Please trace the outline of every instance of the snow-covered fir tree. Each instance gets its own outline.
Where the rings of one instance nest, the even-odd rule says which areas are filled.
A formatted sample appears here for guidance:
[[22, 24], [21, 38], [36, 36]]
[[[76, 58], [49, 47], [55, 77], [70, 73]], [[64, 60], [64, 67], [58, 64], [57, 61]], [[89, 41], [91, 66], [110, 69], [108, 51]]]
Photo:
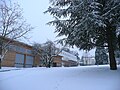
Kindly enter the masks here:
[[60, 41], [62, 44], [63, 42], [72, 46], [74, 46], [74, 45], [81, 49], [85, 50], [89, 50], [97, 46], [101, 47], [108, 47], [110, 64], [110, 69], [115, 70], [117, 69], [114, 53], [114, 51], [116, 47], [117, 39], [116, 34], [116, 30], [119, 25], [120, 21], [120, 0], [49, 0], [51, 1], [51, 5], [45, 13], [49, 12], [49, 13], [55, 17], [55, 20], [48, 23], [54, 25], [56, 28], [56, 32], [58, 32], [58, 36], [67, 36], [61, 40]]
[[104, 47], [97, 47], [95, 53], [96, 66], [97, 65], [101, 65], [109, 63], [108, 62], [108, 56], [106, 51]]

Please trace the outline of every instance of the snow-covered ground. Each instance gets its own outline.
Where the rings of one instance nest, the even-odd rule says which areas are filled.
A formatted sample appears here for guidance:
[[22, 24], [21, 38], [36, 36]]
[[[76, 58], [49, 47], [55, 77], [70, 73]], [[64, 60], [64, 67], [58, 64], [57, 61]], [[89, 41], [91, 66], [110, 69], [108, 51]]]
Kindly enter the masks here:
[[120, 90], [120, 66], [118, 66], [118, 70], [109, 70], [109, 66], [80, 66], [78, 67], [65, 67], [47, 68], [29, 68], [17, 70], [12, 70], [4, 72], [0, 72], [0, 90]]
[[14, 70], [21, 70], [22, 68], [10, 67], [2, 67], [2, 69], [0, 69], [0, 72], [4, 72]]

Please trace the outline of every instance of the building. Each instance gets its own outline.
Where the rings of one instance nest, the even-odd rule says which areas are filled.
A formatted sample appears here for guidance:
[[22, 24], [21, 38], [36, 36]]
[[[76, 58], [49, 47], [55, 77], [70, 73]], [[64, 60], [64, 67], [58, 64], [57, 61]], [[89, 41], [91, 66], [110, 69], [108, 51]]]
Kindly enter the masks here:
[[[33, 50], [32, 46], [29, 45], [21, 42], [12, 40], [10, 44], [8, 46], [8, 50], [5, 56], [4, 55], [4, 59], [2, 61], [1, 65], [7, 67], [29, 67], [38, 66], [40, 62], [40, 56], [37, 56], [33, 54]], [[5, 40], [6, 42], [10, 40], [9, 38], [5, 38]]]
[[78, 61], [76, 56], [70, 53], [63, 50], [62, 50], [60, 54], [58, 55], [62, 56], [62, 66], [69, 67], [74, 66], [78, 66]]
[[62, 65], [62, 56], [58, 55], [54, 55], [56, 56], [53, 56], [53, 61], [52, 66], [55, 67], [61, 67]]
[[[44, 66], [40, 55], [38, 57], [38, 54], [33, 53], [33, 47], [29, 45], [22, 42], [17, 41], [9, 39], [10, 38], [4, 38], [4, 42], [7, 43], [9, 40], [10, 42], [11, 43], [7, 46], [7, 50], [8, 50], [2, 61], [2, 64], [0, 65], [7, 67], [33, 67], [40, 66]], [[77, 57], [74, 55], [68, 52], [62, 50], [58, 55], [53, 55], [53, 60], [52, 65], [53, 67], [57, 67], [66, 66], [64, 67], [77, 66], [78, 64]]]
[[80, 64], [81, 65], [95, 65], [95, 61], [96, 63], [94, 56], [91, 56], [88, 52], [84, 52], [81, 59]]

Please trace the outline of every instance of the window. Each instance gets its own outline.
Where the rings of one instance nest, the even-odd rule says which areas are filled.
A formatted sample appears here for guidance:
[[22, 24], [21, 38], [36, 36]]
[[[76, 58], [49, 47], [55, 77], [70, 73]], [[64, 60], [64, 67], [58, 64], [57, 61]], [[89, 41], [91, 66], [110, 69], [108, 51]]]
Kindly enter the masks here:
[[15, 67], [23, 67], [24, 65], [24, 55], [20, 54], [16, 54]]
[[27, 54], [33, 54], [33, 51], [28, 49], [27, 50]]
[[8, 46], [9, 50], [13, 50], [16, 51], [16, 46], [14, 45], [10, 45]]
[[18, 46], [16, 46], [16, 51], [19, 52], [26, 53], [26, 49]]
[[32, 67], [33, 66], [33, 62], [34, 58], [33, 56], [26, 56], [26, 67]]

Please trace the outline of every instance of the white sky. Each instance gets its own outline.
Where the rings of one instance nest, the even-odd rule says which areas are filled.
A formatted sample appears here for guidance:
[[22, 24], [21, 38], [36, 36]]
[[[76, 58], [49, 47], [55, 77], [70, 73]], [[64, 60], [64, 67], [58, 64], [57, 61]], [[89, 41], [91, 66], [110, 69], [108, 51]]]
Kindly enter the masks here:
[[[39, 43], [43, 43], [47, 41], [47, 40], [51, 40], [54, 41], [58, 39], [57, 37], [56, 39], [56, 35], [58, 34], [54, 33], [54, 28], [55, 30], [54, 26], [52, 26], [46, 25], [46, 23], [53, 20], [52, 16], [48, 15], [50, 14], [45, 14], [42, 12], [46, 11], [49, 6], [49, 0], [17, 0], [18, 4], [20, 4], [21, 8], [23, 8], [23, 15], [26, 20], [27, 20], [27, 23], [31, 24], [34, 28], [35, 26], [34, 30], [31, 30], [33, 31], [29, 34], [31, 38], [30, 38], [29, 42], [25, 42], [30, 44], [35, 42]], [[79, 50], [75, 49], [76, 50], [79, 52], [80, 56], [84, 53], [82, 51], [80, 52]], [[89, 53], [92, 55], [94, 55], [94, 50], [93, 50]]]
[[52, 26], [46, 25], [46, 23], [54, 19], [51, 18], [53, 17], [48, 14], [46, 14], [42, 13], [46, 10], [47, 10], [47, 9], [49, 5], [49, 0], [18, 0], [19, 5], [20, 3], [21, 8], [23, 8], [23, 15], [25, 19], [26, 19], [29, 24], [31, 24], [31, 26], [35, 27], [30, 34], [30, 38], [31, 36], [30, 41], [31, 43], [35, 42], [42, 43], [47, 42], [45, 41], [50, 40], [55, 41], [56, 39], [56, 35], [58, 35], [54, 33], [54, 27]]

